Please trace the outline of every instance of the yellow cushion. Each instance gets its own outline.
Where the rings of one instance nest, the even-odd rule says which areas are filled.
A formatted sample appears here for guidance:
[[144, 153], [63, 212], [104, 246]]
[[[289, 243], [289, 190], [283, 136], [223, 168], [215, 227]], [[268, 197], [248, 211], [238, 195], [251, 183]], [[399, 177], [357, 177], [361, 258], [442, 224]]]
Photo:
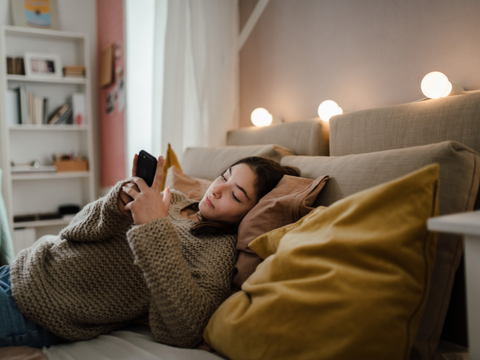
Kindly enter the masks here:
[[435, 256], [436, 234], [427, 231], [426, 224], [428, 218], [438, 213], [438, 164], [433, 164], [401, 178], [352, 195], [325, 208], [318, 208], [297, 222], [256, 238], [249, 246], [266, 259], [242, 286], [242, 290], [232, 296], [219, 307], [210, 320], [204, 334], [205, 341], [217, 351], [231, 359], [407, 359], [415, 336], [426, 299]]
[[170, 167], [173, 166], [177, 167], [182, 173], [182, 169], [178, 160], [175, 153], [171, 147], [170, 142], [168, 145], [167, 152], [165, 158], [164, 166], [163, 170], [162, 191], [165, 187], [165, 184], [167, 176], [167, 172]]

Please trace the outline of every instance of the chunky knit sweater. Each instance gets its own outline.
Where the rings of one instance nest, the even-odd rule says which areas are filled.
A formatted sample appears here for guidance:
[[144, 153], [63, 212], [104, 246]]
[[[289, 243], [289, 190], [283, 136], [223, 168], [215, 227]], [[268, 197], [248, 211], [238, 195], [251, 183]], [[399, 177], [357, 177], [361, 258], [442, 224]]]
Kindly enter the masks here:
[[22, 313], [31, 320], [67, 340], [86, 340], [121, 328], [147, 314], [156, 341], [170, 345], [182, 347], [194, 347], [201, 342], [204, 329], [213, 313], [229, 294], [235, 261], [236, 235], [224, 235], [195, 237], [188, 231], [194, 222], [181, 216], [179, 211], [194, 202], [181, 193], [172, 191], [172, 198], [168, 216], [136, 227], [118, 208], [117, 202], [122, 183], [118, 183], [106, 196], [84, 207], [54, 241], [46, 241], [21, 252], [11, 266], [11, 276], [13, 295]]

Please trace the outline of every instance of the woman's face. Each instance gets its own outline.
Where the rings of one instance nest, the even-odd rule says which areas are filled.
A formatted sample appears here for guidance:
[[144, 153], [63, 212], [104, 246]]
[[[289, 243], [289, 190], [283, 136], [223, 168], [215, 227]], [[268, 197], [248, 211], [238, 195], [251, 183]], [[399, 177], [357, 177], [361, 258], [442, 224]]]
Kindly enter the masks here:
[[256, 179], [256, 175], [247, 164], [238, 164], [230, 168], [223, 174], [216, 179], [210, 186], [199, 204], [199, 209], [204, 217], [208, 220], [228, 223], [233, 224], [239, 224], [242, 219], [245, 215], [258, 201], [256, 193], [254, 189], [254, 183]]

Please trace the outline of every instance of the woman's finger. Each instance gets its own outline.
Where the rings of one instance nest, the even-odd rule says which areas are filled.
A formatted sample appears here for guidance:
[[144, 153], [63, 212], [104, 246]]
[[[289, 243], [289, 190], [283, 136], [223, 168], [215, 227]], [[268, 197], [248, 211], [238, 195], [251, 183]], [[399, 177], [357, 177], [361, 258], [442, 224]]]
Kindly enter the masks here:
[[136, 176], [137, 166], [138, 158], [138, 154], [135, 154], [134, 157], [132, 171], [132, 176]]
[[151, 188], [158, 193], [162, 191], [162, 182], [163, 178], [164, 158], [165, 157], [161, 156], [158, 158], [156, 171], [153, 184], [152, 184]]
[[163, 200], [164, 204], [168, 207], [170, 205], [171, 197], [170, 189], [168, 187], [164, 190], [163, 195]]
[[133, 198], [125, 193], [124, 191], [121, 191], [119, 196], [121, 201], [125, 204], [126, 204], [131, 201], [133, 200]]
[[127, 182], [129, 183], [125, 183], [124, 186], [132, 189], [138, 192], [140, 192], [140, 190], [137, 184], [136, 184], [132, 182]]
[[[134, 200], [135, 199], [137, 198], [140, 192], [137, 191], [131, 187], [127, 186], [123, 186], [122, 189], [123, 192]], [[139, 179], [143, 181], [143, 179], [139, 178], [135, 178], [138, 179]], [[146, 187], [145, 181], [144, 184]], [[141, 188], [140, 185], [139, 187]]]
[[145, 181], [142, 178], [134, 176], [134, 177], [131, 178], [131, 180], [138, 188], [140, 190], [136, 192], [143, 192], [147, 190], [149, 188]]

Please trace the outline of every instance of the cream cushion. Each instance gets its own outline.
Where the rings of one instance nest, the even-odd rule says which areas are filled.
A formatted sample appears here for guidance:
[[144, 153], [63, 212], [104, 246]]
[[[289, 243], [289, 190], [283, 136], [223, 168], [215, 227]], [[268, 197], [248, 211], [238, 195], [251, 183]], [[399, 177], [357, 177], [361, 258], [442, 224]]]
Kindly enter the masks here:
[[292, 150], [297, 155], [322, 156], [328, 156], [329, 152], [329, 123], [321, 120], [317, 118], [312, 119], [297, 121], [262, 127], [257, 127], [253, 126], [229, 131], [227, 135], [227, 145], [232, 145], [237, 146], [242, 145], [277, 144]]
[[330, 121], [330, 156], [340, 156], [350, 154], [371, 152], [410, 147], [445, 141], [457, 141], [480, 153], [480, 105], [480, 91], [476, 92], [443, 98], [404, 104], [388, 107], [368, 109], [349, 113], [333, 117]]
[[285, 156], [294, 154], [290, 149], [277, 145], [258, 145], [254, 146], [229, 146], [213, 148], [206, 148], [196, 147], [188, 148], [183, 155], [181, 161], [183, 172], [192, 177], [213, 180], [231, 165], [235, 162], [243, 158], [251, 156], [262, 156], [280, 162], [281, 158]]
[[438, 165], [434, 164], [401, 178], [350, 196], [326, 208], [320, 207], [294, 224], [270, 232], [255, 239], [249, 246], [266, 259], [244, 284], [241, 291], [227, 299], [213, 315], [204, 334], [205, 341], [220, 353], [231, 359], [390, 359], [406, 359], [410, 352], [427, 297], [430, 278], [433, 269], [436, 244], [436, 234], [428, 232], [426, 226], [427, 219], [438, 213]]
[[[361, 154], [325, 157], [284, 157], [281, 164], [296, 166], [302, 171], [302, 176], [314, 179], [322, 174], [330, 174], [330, 179], [317, 198], [314, 206], [327, 206], [347, 196], [401, 176], [434, 162], [440, 164], [440, 181], [439, 202], [441, 215], [473, 210], [480, 182], [480, 154], [457, 142], [447, 141], [441, 143]], [[437, 250], [437, 259], [432, 279], [431, 289], [428, 300], [412, 352], [412, 359], [430, 359], [438, 344], [449, 302], [455, 274], [461, 260], [463, 249], [463, 239], [459, 235], [439, 234]]]

